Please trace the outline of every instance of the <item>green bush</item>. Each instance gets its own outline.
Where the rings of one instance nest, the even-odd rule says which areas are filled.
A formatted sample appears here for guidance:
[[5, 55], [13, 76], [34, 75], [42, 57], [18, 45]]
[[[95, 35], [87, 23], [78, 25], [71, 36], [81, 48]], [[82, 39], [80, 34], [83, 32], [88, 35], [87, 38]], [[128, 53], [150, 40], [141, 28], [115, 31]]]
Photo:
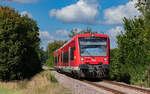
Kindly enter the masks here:
[[5, 88], [4, 88], [0, 86], [0, 94], [23, 94], [19, 91], [15, 90], [15, 91], [11, 89]]
[[47, 79], [51, 81], [53, 83], [58, 83], [58, 81], [53, 74], [49, 73], [48, 72], [46, 76], [47, 78]]
[[139, 83], [140, 84], [144, 83], [147, 79], [146, 77], [147, 77], [146, 71], [147, 71], [149, 64], [146, 62], [150, 62], [149, 57], [150, 57], [149, 51], [150, 46], [147, 45], [148, 42], [147, 42], [143, 39], [150, 40], [145, 37], [148, 33], [144, 28], [145, 27], [144, 23], [144, 19], [143, 18], [127, 19], [125, 17], [124, 22], [124, 27], [126, 32], [125, 33], [120, 35], [117, 37], [118, 41], [118, 48], [116, 49], [111, 50], [111, 56], [110, 54], [111, 60], [111, 64], [110, 75], [111, 79], [115, 79], [121, 81], [122, 81], [133, 84]]
[[39, 35], [39, 29], [35, 21], [29, 18], [27, 17], [29, 16], [22, 16], [16, 11], [13, 8], [0, 6], [0, 80], [14, 80], [26, 78], [30, 77], [36, 73], [41, 70], [41, 66], [40, 61], [37, 50], [38, 50], [40, 42]]
[[54, 83], [57, 83], [59, 81], [54, 77], [56, 76], [52, 75], [50, 77], [50, 81]]
[[55, 66], [54, 65], [54, 63], [53, 56], [52, 56], [46, 60], [46, 66], [51, 67]]
[[126, 31], [118, 36], [117, 37], [118, 48], [116, 49], [111, 50], [111, 57], [110, 55], [111, 61], [110, 78], [113, 79], [126, 82], [128, 83], [142, 85], [147, 86], [149, 85], [145, 83], [147, 83], [150, 76], [149, 71], [148, 73], [148, 68], [150, 61], [150, 26], [149, 28], [150, 20], [150, 1], [148, 0], [139, 0], [137, 4], [137, 8], [140, 10], [141, 14], [139, 17], [134, 17], [136, 18], [130, 19], [124, 18], [124, 30]]

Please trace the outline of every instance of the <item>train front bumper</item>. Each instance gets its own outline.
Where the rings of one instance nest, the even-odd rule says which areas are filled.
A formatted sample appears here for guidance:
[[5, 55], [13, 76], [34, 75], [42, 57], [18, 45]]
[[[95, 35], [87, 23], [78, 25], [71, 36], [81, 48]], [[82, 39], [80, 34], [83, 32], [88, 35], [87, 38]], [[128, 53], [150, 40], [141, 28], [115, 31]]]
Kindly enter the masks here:
[[108, 76], [109, 70], [109, 64], [101, 64], [97, 65], [87, 64], [81, 64], [79, 65], [80, 71], [80, 73], [81, 77], [92, 78], [103, 78], [107, 76]]

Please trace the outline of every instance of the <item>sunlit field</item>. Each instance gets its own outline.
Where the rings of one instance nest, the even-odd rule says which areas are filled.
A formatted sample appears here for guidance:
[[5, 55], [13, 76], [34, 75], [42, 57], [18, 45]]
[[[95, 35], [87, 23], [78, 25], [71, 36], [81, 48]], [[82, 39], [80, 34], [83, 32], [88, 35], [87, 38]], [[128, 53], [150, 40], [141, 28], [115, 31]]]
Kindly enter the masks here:
[[53, 75], [51, 75], [50, 71], [45, 71], [41, 72], [40, 74], [38, 74], [30, 80], [19, 81], [9, 82], [0, 82], [0, 94], [71, 94], [69, 90], [65, 88], [57, 82], [57, 81]]

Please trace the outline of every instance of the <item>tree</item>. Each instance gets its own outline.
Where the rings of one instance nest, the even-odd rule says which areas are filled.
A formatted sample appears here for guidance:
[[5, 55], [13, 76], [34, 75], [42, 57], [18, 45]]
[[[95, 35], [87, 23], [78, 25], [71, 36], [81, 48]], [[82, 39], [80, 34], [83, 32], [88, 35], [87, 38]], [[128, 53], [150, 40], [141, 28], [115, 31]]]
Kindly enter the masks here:
[[25, 78], [30, 77], [34, 74], [41, 70], [41, 66], [40, 61], [37, 50], [38, 50], [40, 42], [39, 35], [39, 29], [37, 26], [36, 22], [27, 16], [23, 16], [23, 17], [16, 11], [13, 8], [0, 6], [0, 79], [3, 80], [12, 80], [21, 79]]
[[[128, 19], [124, 18], [124, 24], [125, 34], [118, 36], [118, 43], [119, 55], [118, 60], [120, 63], [121, 69], [121, 73], [119, 74], [125, 74], [129, 77], [131, 77], [130, 80], [131, 83], [140, 82], [144, 79], [145, 79], [143, 75], [144, 75], [143, 72], [145, 72], [147, 64], [146, 56], [147, 58], [145, 45], [143, 38], [144, 40], [144, 35], [145, 31], [144, 22], [143, 18], [138, 17], [140, 18]], [[120, 75], [124, 77], [122, 78], [127, 78], [122, 75]], [[123, 72], [125, 73], [122, 73]]]
[[111, 49], [110, 52], [110, 70], [109, 75], [110, 79], [115, 80], [120, 80], [120, 69], [121, 65], [120, 67], [120, 62], [118, 62], [118, 56], [119, 58], [118, 53], [118, 48], [113, 48], [115, 49]]
[[[110, 63], [112, 63], [110, 75], [112, 77], [116, 77], [114, 76], [118, 77], [114, 79], [119, 79], [120, 81], [124, 81], [129, 82], [133, 84], [148, 85], [144, 83], [147, 83], [148, 77], [147, 72], [148, 74], [148, 68], [150, 60], [150, 26], [149, 28], [150, 20], [150, 1], [148, 0], [139, 0], [137, 4], [137, 7], [141, 13], [141, 14], [139, 17], [131, 19], [124, 18], [124, 28], [126, 32], [125, 33], [120, 35], [117, 38], [118, 42], [118, 48], [116, 52], [113, 57], [113, 60], [115, 60]], [[128, 79], [123, 79], [126, 78]]]
[[40, 59], [41, 64], [44, 65], [46, 62], [46, 60], [48, 57], [45, 50], [42, 48], [44, 47], [40, 48], [39, 47], [38, 52]]
[[52, 67], [54, 63], [53, 64], [54, 59], [53, 61], [54, 57], [53, 58], [54, 51], [56, 51], [58, 49], [68, 41], [56, 40], [52, 41], [54, 42], [48, 44], [46, 51], [46, 52], [48, 56], [48, 60], [47, 58], [46, 64], [47, 66], [51, 66]]
[[138, 0], [137, 6], [138, 10], [143, 14], [141, 15], [145, 17], [150, 16], [149, 12], [150, 14], [150, 1], [148, 0]]
[[98, 33], [96, 32], [92, 32], [91, 28], [87, 27], [87, 29], [85, 30], [80, 30], [77, 28], [72, 29], [70, 34], [69, 35], [70, 38], [72, 38], [76, 35], [81, 34], [94, 33]]

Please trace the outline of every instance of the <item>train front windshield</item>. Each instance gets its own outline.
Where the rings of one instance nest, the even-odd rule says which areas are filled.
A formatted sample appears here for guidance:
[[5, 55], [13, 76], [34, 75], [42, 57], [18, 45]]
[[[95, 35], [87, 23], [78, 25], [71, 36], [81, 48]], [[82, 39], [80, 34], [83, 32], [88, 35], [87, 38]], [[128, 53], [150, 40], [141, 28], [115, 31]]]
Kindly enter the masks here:
[[101, 37], [79, 37], [79, 42], [80, 50], [80, 54], [83, 58], [84, 55], [85, 57], [92, 56], [98, 56], [96, 57], [105, 56], [103, 57], [107, 56], [107, 38]]

